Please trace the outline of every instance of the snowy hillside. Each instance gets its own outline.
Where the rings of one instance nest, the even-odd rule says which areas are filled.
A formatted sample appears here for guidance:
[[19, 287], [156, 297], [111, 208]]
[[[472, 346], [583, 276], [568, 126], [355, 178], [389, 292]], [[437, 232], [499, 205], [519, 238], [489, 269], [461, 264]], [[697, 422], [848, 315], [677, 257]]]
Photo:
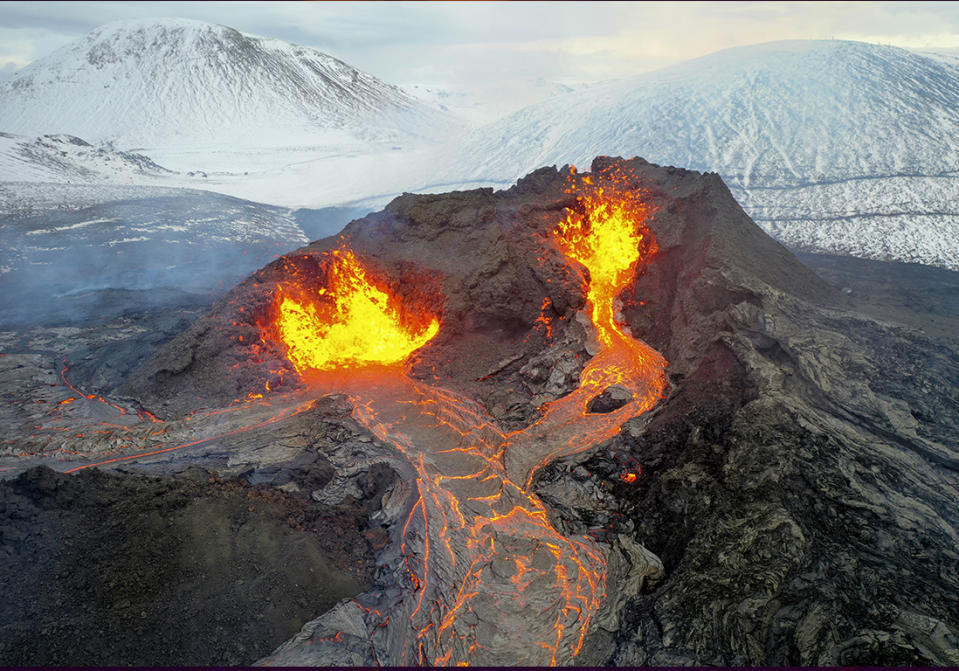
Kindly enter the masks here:
[[[248, 145], [193, 145], [151, 149], [149, 156], [138, 152], [118, 150], [109, 143], [91, 144], [82, 138], [64, 134], [29, 137], [0, 132], [0, 183], [33, 183], [87, 185], [94, 190], [109, 185], [139, 185], [145, 187], [200, 189], [291, 208], [318, 208], [371, 197], [378, 203], [386, 202], [395, 194], [422, 182], [434, 166], [435, 156], [429, 145], [399, 150], [351, 149], [319, 146], [283, 147], [252, 147]], [[29, 189], [18, 188], [10, 198], [24, 198], [27, 207], [32, 199]], [[7, 207], [20, 207], [8, 198]], [[61, 207], [70, 207], [72, 203], [60, 203]]]
[[0, 181], [23, 182], [96, 183], [127, 184], [142, 183], [149, 180], [160, 181], [173, 177], [174, 173], [158, 165], [147, 157], [136, 153], [119, 151], [103, 146], [94, 146], [82, 139], [71, 135], [45, 135], [38, 137], [26, 137], [0, 132]]
[[201, 189], [289, 207], [322, 207], [383, 193], [401, 191], [421, 180], [410, 175], [410, 165], [434, 167], [432, 146], [463, 127], [456, 117], [317, 50], [240, 33], [228, 27], [181, 19], [147, 19], [108, 24], [31, 64], [0, 84], [0, 181], [85, 184], [133, 184]]
[[932, 58], [898, 48], [846, 41], [786, 41], [727, 50], [659, 71], [551, 98], [473, 132], [435, 174], [449, 181], [508, 183], [537, 166], [570, 163], [586, 167], [595, 154], [641, 156], [653, 162], [720, 173], [744, 208], [782, 242], [804, 248], [959, 267], [959, 143], [959, 67], [942, 58]]
[[409, 137], [435, 136], [451, 129], [451, 118], [409, 96], [405, 92], [317, 50], [275, 40], [246, 35], [228, 27], [182, 19], [151, 19], [109, 23], [30, 65], [0, 83], [0, 130], [26, 135], [68, 133], [94, 143], [113, 140], [120, 149], [161, 147], [194, 142], [274, 146], [290, 143], [298, 134], [301, 142], [321, 139], [326, 142], [390, 142]]
[[246, 35], [226, 27], [177, 19], [111, 23], [23, 69], [0, 88], [0, 181], [143, 185], [202, 189], [289, 208], [318, 208], [346, 204], [377, 208], [402, 191], [434, 191], [508, 184], [538, 166], [570, 163], [586, 167], [595, 155], [641, 156], [653, 162], [720, 173], [744, 209], [770, 233], [792, 248], [917, 262], [959, 269], [959, 133], [959, 61], [948, 54], [919, 53], [873, 44], [839, 41], [788, 41], [731, 49], [637, 77], [559, 93], [464, 136], [447, 135], [456, 124], [440, 105], [470, 117], [470, 98], [431, 88], [414, 89], [421, 100], [315, 50]]

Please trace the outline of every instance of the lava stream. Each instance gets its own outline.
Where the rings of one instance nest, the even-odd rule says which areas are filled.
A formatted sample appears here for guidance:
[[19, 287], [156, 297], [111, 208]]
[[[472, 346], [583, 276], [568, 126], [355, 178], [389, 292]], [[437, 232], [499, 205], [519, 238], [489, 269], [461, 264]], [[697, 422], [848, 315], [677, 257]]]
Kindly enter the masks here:
[[[17, 458], [16, 466], [3, 466], [0, 471], [21, 470], [34, 465], [45, 464], [67, 473], [123, 462], [143, 459], [203, 445], [215, 446], [218, 441], [281, 422], [309, 409], [315, 404], [315, 398], [297, 393], [257, 400], [252, 396], [245, 402], [226, 408], [197, 411], [180, 420], [162, 421], [145, 411], [128, 409], [96, 394], [84, 393], [67, 379], [68, 368], [64, 366], [60, 372], [61, 383], [72, 395], [57, 402], [42, 423], [34, 426], [36, 432], [29, 436], [29, 446], [24, 451], [10, 455]], [[85, 462], [69, 467], [70, 462]]]
[[[567, 664], [580, 652], [591, 623], [605, 596], [606, 550], [589, 538], [566, 538], [550, 525], [544, 504], [532, 493], [531, 480], [537, 468], [556, 458], [588, 449], [615, 436], [624, 421], [651, 408], [664, 393], [666, 360], [656, 351], [628, 335], [614, 319], [616, 297], [631, 280], [638, 262], [655, 252], [655, 245], [645, 223], [651, 211], [636, 194], [592, 188], [580, 200], [583, 212], [572, 212], [557, 226], [554, 242], [572, 264], [581, 264], [589, 273], [587, 300], [600, 348], [583, 371], [578, 389], [550, 405], [543, 418], [524, 430], [504, 434], [480, 405], [455, 393], [410, 379], [391, 355], [392, 366], [361, 367], [354, 357], [352, 369], [330, 364], [325, 353], [313, 356], [308, 349], [324, 342], [299, 328], [291, 330], [278, 323], [265, 336], [281, 338], [297, 371], [319, 388], [348, 394], [354, 403], [354, 417], [375, 435], [404, 453], [417, 470], [418, 498], [403, 529], [402, 550], [406, 558], [411, 595], [389, 619], [373, 628], [385, 638], [373, 645], [394, 664], [538, 664]], [[608, 415], [587, 413], [587, 402], [613, 383], [632, 391], [632, 401]], [[435, 329], [403, 331], [400, 312], [392, 308], [380, 312], [395, 323], [384, 332], [398, 333], [397, 342], [408, 349], [403, 359], [435, 334]], [[355, 333], [365, 330], [355, 319], [359, 311], [336, 309], [333, 314], [341, 329]], [[372, 294], [355, 283], [341, 282], [335, 305], [353, 304], [355, 293]], [[307, 307], [298, 310], [296, 319], [316, 324], [321, 316]], [[291, 331], [296, 339], [282, 340]]]

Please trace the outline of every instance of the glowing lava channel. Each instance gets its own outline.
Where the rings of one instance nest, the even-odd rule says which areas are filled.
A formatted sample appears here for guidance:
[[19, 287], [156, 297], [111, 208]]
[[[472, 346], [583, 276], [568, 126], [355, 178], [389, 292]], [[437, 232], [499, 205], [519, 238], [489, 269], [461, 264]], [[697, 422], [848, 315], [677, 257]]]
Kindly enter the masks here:
[[[408, 378], [399, 367], [386, 370], [356, 366], [338, 377], [335, 391], [348, 393], [354, 404], [353, 417], [380, 439], [402, 451], [416, 469], [418, 497], [402, 530], [401, 540], [411, 595], [385, 617], [367, 612], [371, 648], [382, 664], [568, 665], [581, 650], [593, 619], [605, 598], [607, 548], [588, 538], [566, 538], [550, 525], [545, 506], [532, 491], [532, 476], [539, 467], [561, 456], [586, 450], [615, 436], [625, 421], [651, 408], [664, 393], [666, 360], [655, 350], [629, 336], [615, 320], [615, 299], [634, 276], [637, 263], [656, 251], [645, 222], [652, 212], [635, 192], [600, 189], [586, 181], [579, 208], [556, 226], [554, 242], [572, 264], [581, 264], [589, 274], [587, 299], [600, 347], [583, 371], [579, 388], [548, 406], [543, 418], [524, 430], [503, 433], [482, 406], [453, 392]], [[587, 413], [588, 401], [613, 383], [629, 389], [633, 399], [623, 407], [606, 414]], [[303, 342], [320, 345], [321, 335], [303, 335], [299, 326], [293, 332]], [[288, 351], [299, 354], [302, 345], [288, 341]], [[309, 366], [333, 359], [314, 358]], [[306, 310], [305, 326], [315, 320]]]

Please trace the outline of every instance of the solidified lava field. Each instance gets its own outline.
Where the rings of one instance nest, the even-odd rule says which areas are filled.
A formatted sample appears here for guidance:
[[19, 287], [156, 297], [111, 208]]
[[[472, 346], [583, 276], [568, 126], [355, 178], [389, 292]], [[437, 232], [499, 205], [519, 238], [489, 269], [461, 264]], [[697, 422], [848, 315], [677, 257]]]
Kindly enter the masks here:
[[0, 486], [3, 550], [0, 573], [2, 637], [0, 641], [0, 661], [6, 665], [149, 665], [161, 660], [170, 665], [242, 665], [265, 654], [297, 632], [304, 621], [343, 598], [355, 596], [372, 586], [373, 558], [367, 541], [359, 531], [363, 511], [357, 508], [327, 510], [274, 489], [254, 488], [236, 480], [221, 480], [199, 469], [175, 479], [114, 475], [91, 469], [70, 477], [39, 466]]
[[[172, 618], [165, 595], [196, 594], [189, 580], [211, 580], [209, 611], [231, 603], [237, 619], [196, 624], [198, 632], [220, 628], [235, 643], [222, 658], [282, 665], [434, 664], [549, 665], [957, 664], [959, 459], [959, 343], [902, 302], [889, 310], [823, 280], [748, 220], [718, 176], [602, 157], [585, 173], [544, 167], [508, 189], [403, 196], [331, 237], [282, 257], [249, 277], [206, 313], [154, 340], [149, 356], [122, 356], [147, 339], [136, 323], [8, 335], [0, 372], [9, 432], [0, 466], [6, 505], [6, 553], [33, 561], [30, 585], [57, 587], [68, 610], [105, 623], [89, 660], [197, 663], [214, 639], [200, 633], [180, 657], [166, 657], [162, 636], [149, 655], [111, 628], [129, 625], [127, 614], [103, 619], [87, 571], [69, 572], [78, 555], [38, 562], [62, 538], [81, 548], [118, 547], [152, 532], [164, 539], [129, 552], [129, 566], [103, 549], [90, 555], [101, 573], [139, 576], [109, 588], [158, 624]], [[238, 576], [272, 570], [269, 591], [246, 593], [234, 582], [156, 556], [166, 542], [192, 560], [230, 544]], [[56, 627], [29, 628], [47, 616], [4, 614], [0, 650], [62, 654], [41, 644]], [[113, 341], [110, 367], [67, 341]], [[302, 571], [315, 562], [340, 579], [321, 585]], [[104, 501], [124, 513], [109, 524], [92, 523]], [[301, 610], [256, 608], [259, 597]], [[183, 529], [225, 530], [192, 541]], [[843, 276], [822, 263], [834, 283]]]

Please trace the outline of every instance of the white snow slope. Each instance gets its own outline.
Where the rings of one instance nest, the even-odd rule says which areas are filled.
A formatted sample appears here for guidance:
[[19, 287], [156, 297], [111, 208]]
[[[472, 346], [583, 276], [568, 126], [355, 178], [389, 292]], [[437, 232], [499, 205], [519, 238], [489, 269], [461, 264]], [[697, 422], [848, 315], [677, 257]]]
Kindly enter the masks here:
[[78, 184], [133, 184], [204, 189], [256, 201], [294, 207], [320, 207], [406, 189], [420, 181], [409, 174], [411, 164], [419, 165], [421, 175], [432, 169], [435, 143], [463, 130], [465, 123], [393, 86], [314, 49], [240, 33], [228, 27], [188, 20], [159, 18], [109, 23], [21, 70], [0, 85], [0, 182], [56, 182]]
[[187, 176], [179, 176], [154, 163], [151, 159], [140, 154], [119, 151], [103, 146], [95, 147], [78, 137], [62, 134], [29, 138], [0, 132], [0, 182], [30, 182], [135, 184], [172, 182], [182, 182]]
[[655, 72], [555, 97], [524, 109], [472, 133], [436, 173], [449, 182], [510, 182], [539, 166], [569, 163], [586, 168], [595, 155], [639, 156], [656, 163], [720, 173], [746, 211], [775, 238], [796, 248], [959, 268], [959, 80], [959, 66], [941, 58], [933, 58], [897, 48], [849, 41], [786, 41], [727, 50]]
[[448, 132], [454, 121], [401, 90], [317, 50], [275, 40], [247, 35], [228, 27], [184, 19], [147, 19], [109, 23], [35, 62], [0, 83], [0, 130], [23, 135], [67, 133], [96, 144], [111, 140], [122, 150], [198, 143], [240, 143], [244, 145], [273, 146], [313, 137], [387, 142]]

